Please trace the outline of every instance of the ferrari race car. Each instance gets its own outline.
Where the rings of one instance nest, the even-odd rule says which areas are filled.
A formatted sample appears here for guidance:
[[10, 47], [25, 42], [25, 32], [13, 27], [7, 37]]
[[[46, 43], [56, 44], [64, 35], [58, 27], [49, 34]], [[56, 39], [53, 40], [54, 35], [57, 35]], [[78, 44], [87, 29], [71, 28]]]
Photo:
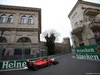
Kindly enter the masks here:
[[35, 62], [33, 62], [31, 61], [27, 62], [27, 65], [28, 69], [31, 69], [35, 71], [39, 69], [40, 68], [47, 66], [50, 66], [51, 64], [55, 65], [59, 63], [58, 61], [52, 60], [48, 60], [40, 59]]

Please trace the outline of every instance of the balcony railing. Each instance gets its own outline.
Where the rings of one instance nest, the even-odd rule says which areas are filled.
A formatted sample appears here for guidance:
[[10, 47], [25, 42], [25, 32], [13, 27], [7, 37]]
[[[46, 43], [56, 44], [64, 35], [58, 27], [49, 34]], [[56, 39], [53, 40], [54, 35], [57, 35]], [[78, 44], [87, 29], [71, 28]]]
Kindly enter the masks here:
[[92, 22], [89, 24], [90, 28], [100, 28], [100, 22]]
[[[7, 43], [0, 43], [0, 60], [19, 60], [19, 59], [31, 59], [31, 58], [33, 59], [33, 58], [38, 58], [40, 56], [40, 53], [38, 53], [38, 49], [41, 49], [39, 48], [39, 44], [29, 44], [27, 43], [27, 44], [7, 44]], [[46, 54], [43, 55], [43, 53], [41, 53], [41, 58], [42, 56], [46, 56]], [[36, 49], [37, 51], [34, 50]], [[31, 52], [31, 50], [33, 51]], [[34, 48], [34, 49], [33, 49]], [[32, 53], [32, 54], [31, 54]]]
[[87, 8], [84, 12], [85, 15], [91, 15], [95, 16], [99, 14], [100, 12], [100, 10], [99, 9]]
[[83, 26], [78, 26], [77, 28], [73, 29], [71, 33], [72, 35], [76, 35], [82, 32], [83, 30]]
[[23, 43], [11, 44], [4, 43], [0, 43], [0, 49], [1, 47], [4, 48], [23, 48], [21, 47], [26, 48], [34, 48], [32, 47], [37, 48], [39, 47], [39, 44], [33, 44], [27, 43]]

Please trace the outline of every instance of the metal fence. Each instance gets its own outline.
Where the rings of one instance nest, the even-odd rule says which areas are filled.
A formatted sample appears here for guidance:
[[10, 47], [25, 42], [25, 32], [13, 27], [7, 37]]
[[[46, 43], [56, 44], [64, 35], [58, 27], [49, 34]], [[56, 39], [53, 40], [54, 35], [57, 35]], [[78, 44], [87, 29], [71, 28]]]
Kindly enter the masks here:
[[31, 59], [41, 57], [47, 56], [47, 54], [42, 52], [41, 51], [41, 56], [40, 53], [36, 53], [35, 55], [24, 55], [26, 54], [20, 55], [1, 55], [0, 61], [1, 59], [1, 61], [8, 60], [14, 60], [27, 59]]
[[[10, 44], [11, 45], [7, 44], [0, 44], [0, 61], [10, 60], [14, 60], [27, 59], [31, 59], [41, 57], [47, 56], [47, 51], [40, 48], [42, 47], [39, 45], [25, 44], [26, 45], [20, 44], [14, 44], [16, 45], [12, 44], [14, 45]], [[11, 55], [11, 53], [12, 53], [12, 54]]]

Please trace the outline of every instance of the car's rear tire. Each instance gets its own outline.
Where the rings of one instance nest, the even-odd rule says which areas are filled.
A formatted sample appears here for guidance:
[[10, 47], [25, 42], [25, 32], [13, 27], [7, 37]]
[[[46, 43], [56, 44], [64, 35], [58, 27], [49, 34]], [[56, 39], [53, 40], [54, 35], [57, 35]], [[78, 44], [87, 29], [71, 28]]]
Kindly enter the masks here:
[[39, 66], [35, 65], [33, 67], [34, 72], [35, 70], [36, 72], [39, 68]]
[[47, 63], [47, 66], [50, 66], [52, 64]]
[[59, 63], [56, 61], [51, 62], [55, 65]]

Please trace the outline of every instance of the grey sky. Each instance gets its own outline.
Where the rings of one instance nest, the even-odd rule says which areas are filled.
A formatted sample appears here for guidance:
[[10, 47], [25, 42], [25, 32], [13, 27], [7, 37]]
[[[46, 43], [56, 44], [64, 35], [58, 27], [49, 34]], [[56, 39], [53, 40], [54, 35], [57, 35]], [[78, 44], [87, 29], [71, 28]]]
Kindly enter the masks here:
[[[44, 32], [46, 30], [50, 29], [54, 29], [61, 34], [60, 35], [60, 36], [58, 41], [56, 42], [62, 42], [63, 38], [66, 37], [70, 37], [71, 27], [70, 20], [69, 22], [68, 15], [73, 7], [77, 1], [78, 0], [0, 0], [0, 4], [8, 5], [21, 6], [30, 7], [34, 7], [41, 8], [42, 10], [42, 32]], [[98, 3], [100, 3], [100, 0], [84, 0], [86, 1], [90, 1]], [[43, 39], [44, 38], [40, 39], [43, 40]]]

